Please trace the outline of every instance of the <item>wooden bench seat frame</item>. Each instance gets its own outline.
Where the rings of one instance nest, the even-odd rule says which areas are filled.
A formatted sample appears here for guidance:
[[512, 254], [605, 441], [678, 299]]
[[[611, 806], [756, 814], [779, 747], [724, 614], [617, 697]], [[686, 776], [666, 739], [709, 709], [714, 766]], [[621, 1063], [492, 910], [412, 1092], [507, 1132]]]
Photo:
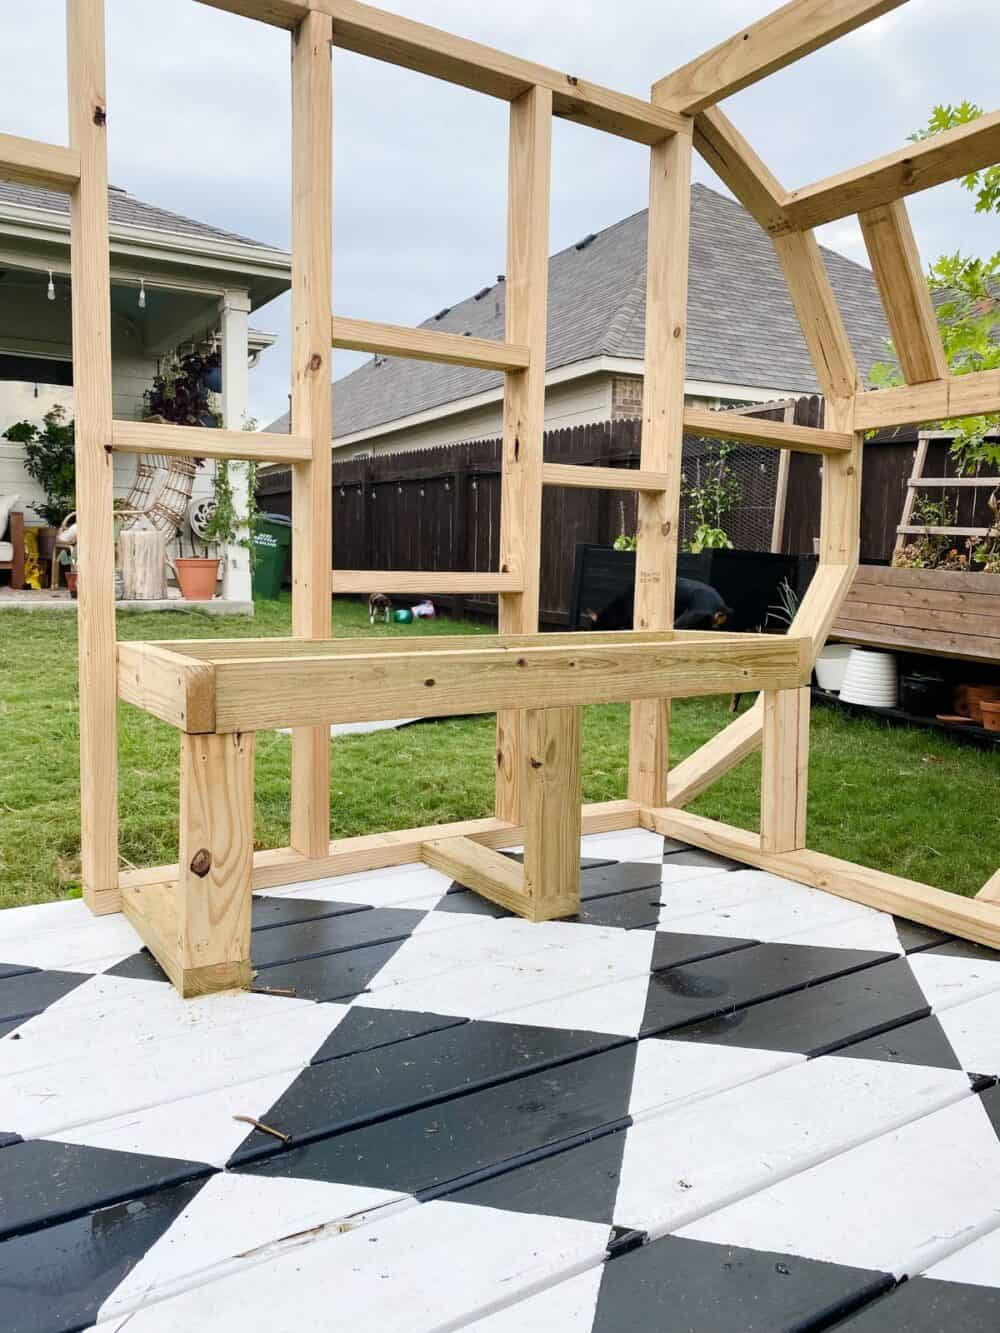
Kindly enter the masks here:
[[[1000, 945], [1000, 871], [974, 901], [805, 850], [810, 671], [857, 573], [864, 430], [1000, 408], [1000, 372], [949, 377], [903, 199], [909, 194], [991, 164], [1000, 156], [1000, 121], [995, 114], [806, 189], [787, 193], [716, 105], [724, 98], [904, 2], [899, 0], [794, 0], [656, 84], [647, 102], [350, 0], [197, 0], [289, 31], [292, 57], [292, 424], [289, 437], [221, 433], [209, 450], [206, 433], [112, 419], [104, 0], [67, 0], [70, 144], [63, 148], [0, 135], [0, 176], [70, 193], [78, 510], [82, 873], [84, 898], [94, 913], [124, 911], [184, 995], [249, 983], [251, 890], [421, 860], [532, 920], [573, 914], [579, 903], [579, 833], [647, 827], [801, 882], [995, 946]], [[635, 631], [616, 635], [538, 635], [542, 486], [621, 484], [621, 479], [543, 464], [551, 124], [554, 115], [650, 146], [650, 194], [643, 437], [640, 470], [627, 483], [638, 492]], [[364, 588], [364, 570], [331, 574], [331, 352], [334, 345], [497, 369], [505, 374], [499, 568], [493, 573], [441, 574], [441, 587], [496, 591], [500, 634], [482, 639], [331, 641], [331, 593]], [[343, 318], [332, 313], [332, 47], [341, 47], [508, 101], [510, 120], [505, 339], [497, 344]], [[115, 644], [112, 454], [134, 450], [284, 459], [293, 468], [293, 621], [291, 639]], [[819, 569], [786, 638], [672, 631], [684, 427], [719, 437], [824, 456]], [[823, 431], [684, 408], [691, 148], [697, 149], [772, 238], [827, 405]], [[493, 819], [329, 840], [329, 723], [339, 720], [497, 711], [496, 808]], [[178, 728], [181, 746], [179, 863], [119, 872], [116, 707], [119, 696]], [[901, 389], [865, 393], [812, 228], [858, 213], [907, 382]], [[580, 707], [607, 700], [631, 700], [628, 799], [580, 807]], [[253, 739], [258, 728], [292, 726], [291, 847], [253, 852]], [[669, 767], [670, 698], [734, 690], [761, 692], [753, 707], [694, 754]], [[682, 808], [755, 749], [763, 748], [760, 832], [748, 832], [690, 814]], [[397, 570], [394, 585], [433, 591], [435, 576]], [[523, 866], [497, 851], [524, 843]]]

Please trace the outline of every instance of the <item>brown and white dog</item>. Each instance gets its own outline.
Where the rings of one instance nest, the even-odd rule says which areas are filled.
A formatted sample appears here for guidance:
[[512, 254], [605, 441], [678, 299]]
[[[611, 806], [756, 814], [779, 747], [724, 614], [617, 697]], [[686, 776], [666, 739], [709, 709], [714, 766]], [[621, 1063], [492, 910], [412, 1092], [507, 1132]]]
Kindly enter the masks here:
[[386, 624], [390, 621], [393, 607], [390, 598], [381, 593], [374, 593], [369, 596], [368, 602], [369, 616], [371, 626], [375, 623], [376, 618], [381, 618]]

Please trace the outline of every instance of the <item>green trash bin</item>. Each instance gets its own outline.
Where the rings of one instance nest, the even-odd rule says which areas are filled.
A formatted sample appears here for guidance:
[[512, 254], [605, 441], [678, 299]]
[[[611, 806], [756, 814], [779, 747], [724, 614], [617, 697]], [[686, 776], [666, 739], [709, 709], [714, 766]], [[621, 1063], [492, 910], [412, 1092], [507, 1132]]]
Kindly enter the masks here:
[[258, 598], [274, 599], [279, 598], [288, 567], [291, 542], [291, 519], [279, 514], [263, 513], [258, 516], [257, 525], [253, 540], [255, 551], [255, 561], [253, 577], [254, 596]]

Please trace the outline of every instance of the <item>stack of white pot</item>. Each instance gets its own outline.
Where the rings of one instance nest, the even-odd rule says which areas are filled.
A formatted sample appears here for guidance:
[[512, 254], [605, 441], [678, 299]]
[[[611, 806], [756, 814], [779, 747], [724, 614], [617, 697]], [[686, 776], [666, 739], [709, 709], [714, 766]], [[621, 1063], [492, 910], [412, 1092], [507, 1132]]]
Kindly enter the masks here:
[[848, 659], [840, 695], [842, 701], [874, 708], [895, 708], [898, 703], [898, 675], [895, 657], [890, 653], [854, 648]]

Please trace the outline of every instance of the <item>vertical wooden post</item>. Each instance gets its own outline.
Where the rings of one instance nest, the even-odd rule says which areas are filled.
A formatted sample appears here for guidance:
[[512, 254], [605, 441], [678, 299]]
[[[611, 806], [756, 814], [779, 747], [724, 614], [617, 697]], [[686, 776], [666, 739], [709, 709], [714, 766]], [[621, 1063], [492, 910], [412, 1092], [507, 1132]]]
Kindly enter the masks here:
[[764, 692], [764, 705], [761, 798], [761, 847], [763, 851], [784, 852], [799, 850], [805, 847], [808, 786], [810, 696], [809, 687], [799, 689]]
[[183, 735], [181, 736], [179, 877], [177, 888], [177, 943], [176, 974], [170, 977], [184, 996], [249, 985], [254, 821], [254, 734]]
[[[332, 19], [312, 11], [292, 34], [292, 219], [292, 422], [295, 433], [312, 440], [312, 461], [292, 466], [293, 555], [292, 634], [314, 639], [331, 637], [332, 508], [331, 419], [332, 210]], [[292, 745], [291, 844], [300, 853], [313, 858], [326, 855], [329, 844], [329, 727], [295, 729]]]
[[[634, 626], [635, 630], [669, 630], [673, 627], [678, 540], [682, 456], [690, 213], [691, 134], [678, 133], [652, 147], [651, 154], [645, 358], [641, 469], [667, 473], [671, 489], [657, 493], [640, 493], [638, 501]], [[670, 700], [635, 701], [631, 707], [629, 798], [648, 808], [666, 805], [669, 758]]]
[[[523, 578], [523, 592], [499, 595], [499, 632], [530, 634], [538, 631], [543, 444], [545, 401], [546, 331], [551, 154], [552, 92], [535, 85], [512, 102], [510, 116], [507, 273], [505, 289], [507, 341], [529, 346], [532, 360], [526, 370], [507, 373], [504, 400], [501, 475], [500, 572], [515, 571]], [[497, 716], [496, 817], [520, 823], [524, 770], [523, 713], [503, 709]]]
[[95, 914], [118, 910], [118, 817], [116, 635], [114, 591], [113, 460], [110, 449], [112, 425], [112, 382], [107, 170], [104, 0], [67, 0], [67, 37], [70, 143], [81, 155], [81, 176], [71, 198], [72, 315], [79, 592], [78, 622], [82, 887], [85, 901]]
[[524, 885], [531, 904], [531, 920], [542, 921], [575, 914], [579, 910], [580, 890], [581, 786], [580, 759], [581, 735], [581, 711], [577, 706], [525, 711], [524, 720], [526, 759], [524, 790], [525, 851], [524, 856]]

